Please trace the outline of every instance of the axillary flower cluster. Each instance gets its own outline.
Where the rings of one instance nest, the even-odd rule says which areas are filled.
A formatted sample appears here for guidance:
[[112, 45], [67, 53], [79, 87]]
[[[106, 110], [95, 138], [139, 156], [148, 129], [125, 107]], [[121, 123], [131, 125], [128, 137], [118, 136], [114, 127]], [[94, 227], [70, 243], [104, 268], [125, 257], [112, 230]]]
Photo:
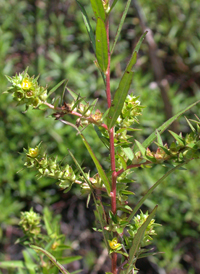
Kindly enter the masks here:
[[7, 92], [12, 94], [13, 97], [20, 105], [25, 104], [27, 109], [30, 106], [35, 108], [39, 106], [41, 104], [46, 101], [47, 97], [47, 88], [43, 87], [38, 84], [38, 77], [35, 78], [28, 75], [27, 70], [24, 71], [24, 72], [18, 75], [16, 73], [16, 75], [12, 77], [6, 76], [6, 77], [10, 83], [11, 82], [12, 86], [8, 88]]
[[[26, 160], [24, 165], [28, 168], [35, 168], [38, 172], [38, 177], [42, 177], [44, 176], [56, 179], [59, 182], [57, 183], [61, 189], [65, 190], [65, 192], [69, 191], [74, 183], [79, 184], [82, 190], [82, 193], [86, 193], [90, 192], [90, 187], [84, 178], [80, 175], [74, 172], [72, 167], [67, 164], [62, 165], [54, 158], [48, 157], [46, 153], [41, 149], [41, 144], [40, 144], [34, 148], [29, 148], [28, 150], [24, 149], [26, 156]], [[91, 179], [89, 172], [87, 175], [85, 172], [85, 175], [91, 183], [92, 187], [104, 190], [105, 187], [101, 179], [97, 173]]]

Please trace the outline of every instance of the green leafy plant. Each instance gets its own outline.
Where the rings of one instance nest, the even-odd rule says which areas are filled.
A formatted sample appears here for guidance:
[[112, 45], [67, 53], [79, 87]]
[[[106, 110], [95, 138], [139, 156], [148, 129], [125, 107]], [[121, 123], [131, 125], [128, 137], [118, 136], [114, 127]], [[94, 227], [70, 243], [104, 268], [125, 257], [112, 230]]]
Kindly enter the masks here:
[[[74, 167], [58, 161], [56, 158], [48, 156], [41, 144], [24, 150], [26, 160], [24, 164], [27, 168], [36, 168], [39, 177], [50, 177], [56, 180], [59, 187], [66, 192], [70, 190], [74, 184], [79, 185], [82, 193], [88, 195], [88, 206], [91, 197], [95, 206], [96, 230], [102, 233], [104, 241], [112, 262], [111, 273], [115, 274], [120, 273], [126, 274], [137, 273], [136, 263], [137, 259], [148, 256], [151, 250], [147, 248], [155, 234], [156, 225], [154, 218], [157, 209], [156, 205], [150, 214], [141, 212], [137, 215], [138, 211], [156, 187], [162, 183], [170, 174], [179, 169], [190, 161], [199, 157], [200, 142], [199, 138], [200, 128], [200, 118], [192, 121], [187, 120], [191, 130], [185, 137], [170, 130], [170, 132], [175, 141], [170, 145], [164, 144], [161, 135], [178, 117], [199, 102], [194, 103], [169, 119], [154, 132], [142, 143], [133, 139], [132, 132], [138, 130], [139, 118], [142, 114], [143, 107], [140, 103], [139, 98], [129, 93], [134, 75], [133, 67], [136, 63], [138, 52], [147, 32], [142, 35], [131, 55], [129, 61], [119, 82], [118, 88], [112, 93], [111, 88], [111, 74], [110, 67], [112, 63], [112, 56], [131, 2], [128, 0], [121, 18], [112, 46], [110, 46], [109, 25], [110, 14], [118, 1], [109, 2], [108, 0], [90, 0], [96, 20], [95, 36], [88, 16], [81, 2], [77, 1], [81, 11], [91, 42], [96, 58], [95, 63], [105, 87], [107, 102], [107, 107], [104, 112], [97, 109], [98, 101], [89, 102], [80, 94], [72, 91], [69, 87], [65, 87], [72, 97], [71, 103], [66, 103], [63, 97], [50, 100], [52, 95], [65, 81], [64, 79], [48, 92], [48, 86], [42, 87], [38, 82], [38, 77], [30, 77], [27, 70], [13, 77], [6, 76], [11, 85], [7, 91], [19, 105], [25, 105], [26, 110], [38, 108], [42, 110], [49, 108], [52, 112], [53, 117], [76, 130], [77, 134], [82, 140], [96, 167], [97, 173], [86, 172], [70, 150], [68, 152], [74, 162]], [[28, 241], [30, 247], [49, 259], [62, 273], [69, 273], [59, 262], [59, 255], [51, 251], [48, 244], [44, 245], [45, 238], [41, 237], [40, 224], [40, 217], [31, 210], [22, 214], [21, 224]], [[135, 207], [131, 208], [128, 203], [128, 195], [135, 195], [128, 188], [133, 170], [137, 168], [150, 168], [155, 165], [161, 165], [167, 167], [168, 171], [155, 183], [137, 203]], [[109, 164], [105, 168], [97, 157], [95, 152], [84, 135], [84, 128], [93, 127], [109, 154], [106, 159]], [[50, 238], [54, 232], [49, 227], [46, 220], [47, 233]], [[159, 147], [155, 151], [149, 148], [154, 143]], [[68, 115], [75, 118], [74, 123], [67, 120]], [[56, 235], [56, 241], [64, 237]]]
[[58, 214], [55, 218], [47, 207], [44, 208], [43, 217], [38, 214], [34, 212], [32, 208], [28, 211], [21, 213], [21, 219], [19, 224], [22, 229], [24, 233], [23, 237], [17, 240], [17, 242], [27, 247], [23, 254], [25, 262], [19, 261], [12, 261], [12, 264], [6, 261], [0, 263], [0, 268], [16, 268], [22, 273], [26, 273], [27, 269], [31, 273], [50, 273], [54, 274], [59, 273], [60, 270], [63, 273], [68, 273], [63, 267], [60, 263], [67, 264], [77, 260], [81, 259], [81, 256], [63, 256], [63, 252], [72, 248], [65, 244], [65, 235], [60, 233], [60, 224], [59, 224], [61, 216]]

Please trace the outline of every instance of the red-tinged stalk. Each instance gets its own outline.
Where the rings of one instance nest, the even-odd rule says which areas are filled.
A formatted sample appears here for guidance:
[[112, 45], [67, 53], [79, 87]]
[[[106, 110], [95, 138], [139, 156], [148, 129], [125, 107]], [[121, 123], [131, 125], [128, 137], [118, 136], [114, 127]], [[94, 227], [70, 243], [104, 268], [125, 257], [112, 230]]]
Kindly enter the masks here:
[[138, 164], [132, 164], [128, 166], [127, 166], [126, 170], [122, 169], [120, 169], [120, 170], [116, 172], [116, 177], [120, 176], [123, 172], [129, 169], [134, 168], [141, 167], [143, 165], [153, 164], [152, 163], [151, 161], [146, 161], [146, 162]]
[[[116, 172], [115, 157], [114, 138], [114, 128], [111, 128], [109, 131], [110, 143], [110, 157], [111, 161], [112, 177], [112, 183], [111, 202], [111, 207], [113, 214], [116, 214], [116, 182], [117, 176]], [[106, 73], [106, 91], [108, 108], [112, 107], [111, 106], [111, 100], [110, 81], [110, 58], [111, 60], [109, 41], [109, 21], [107, 18], [106, 25], [107, 38], [108, 52], [108, 65]], [[117, 253], [113, 253], [112, 256], [112, 272], [113, 274], [117, 274]]]
[[[98, 124], [97, 125], [102, 127], [106, 129], [107, 131], [107, 128], [108, 130], [107, 125], [103, 124], [105, 123], [100, 124], [96, 122], [93, 118], [89, 116], [90, 117], [85, 117], [81, 114], [75, 111], [71, 111], [67, 113], [67, 114], [76, 116], [82, 118], [83, 118], [88, 121], [94, 124]], [[43, 104], [47, 106], [51, 109], [59, 111], [63, 112], [61, 111], [63, 111], [62, 107], [53, 107], [55, 106], [49, 103], [45, 102]]]

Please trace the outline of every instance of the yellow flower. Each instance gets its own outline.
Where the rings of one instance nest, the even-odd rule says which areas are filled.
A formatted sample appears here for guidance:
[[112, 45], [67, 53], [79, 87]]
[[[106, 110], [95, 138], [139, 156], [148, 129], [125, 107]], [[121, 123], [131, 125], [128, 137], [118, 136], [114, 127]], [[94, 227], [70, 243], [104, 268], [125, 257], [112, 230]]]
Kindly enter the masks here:
[[114, 250], [119, 248], [120, 246], [121, 248], [121, 244], [117, 242], [117, 238], [113, 238], [112, 241], [110, 241], [108, 240], [110, 248]]
[[27, 90], [29, 90], [32, 86], [32, 81], [31, 83], [28, 79], [24, 79], [21, 84], [22, 89]]
[[34, 158], [38, 156], [39, 152], [39, 151], [38, 147], [34, 148], [29, 148], [29, 152], [30, 153], [26, 154], [32, 158]]

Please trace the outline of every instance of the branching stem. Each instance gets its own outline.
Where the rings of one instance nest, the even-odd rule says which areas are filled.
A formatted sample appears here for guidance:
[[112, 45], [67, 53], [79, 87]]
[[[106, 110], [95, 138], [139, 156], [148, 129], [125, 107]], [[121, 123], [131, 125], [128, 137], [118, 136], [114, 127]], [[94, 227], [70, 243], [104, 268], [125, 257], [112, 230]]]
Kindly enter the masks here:
[[[75, 111], [72, 111], [65, 113], [68, 114], [76, 116], [84, 119], [85, 120], [89, 121], [90, 123], [97, 124], [97, 125], [102, 127], [106, 129], [107, 131], [107, 125], [103, 124], [105, 123], [100, 124], [95, 121], [92, 117], [84, 117], [84, 115], [82, 115], [82, 114]], [[58, 111], [62, 111], [61, 112], [63, 111], [62, 107], [53, 107], [55, 106], [47, 102], [42, 103], [47, 106], [51, 109]]]
[[146, 162], [138, 164], [132, 164], [128, 166], [127, 166], [126, 170], [122, 169], [120, 169], [120, 170], [116, 172], [116, 176], [118, 177], [119, 176], [125, 171], [129, 169], [134, 168], [141, 167], [143, 165], [153, 164], [151, 163], [153, 162], [147, 161]]

